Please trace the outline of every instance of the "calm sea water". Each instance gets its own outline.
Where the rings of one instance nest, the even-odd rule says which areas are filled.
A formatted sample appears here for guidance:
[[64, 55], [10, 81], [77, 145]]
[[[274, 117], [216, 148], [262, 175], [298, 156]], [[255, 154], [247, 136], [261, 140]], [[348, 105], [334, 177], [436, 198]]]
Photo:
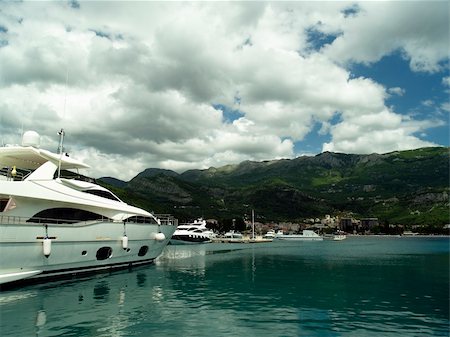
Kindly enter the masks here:
[[331, 241], [235, 245], [231, 244], [212, 244], [196, 246], [169, 246], [156, 264], [124, 271], [25, 287], [0, 292], [0, 336], [9, 336], [227, 336], [449, 336], [449, 238], [431, 238], [351, 237], [341, 242]]

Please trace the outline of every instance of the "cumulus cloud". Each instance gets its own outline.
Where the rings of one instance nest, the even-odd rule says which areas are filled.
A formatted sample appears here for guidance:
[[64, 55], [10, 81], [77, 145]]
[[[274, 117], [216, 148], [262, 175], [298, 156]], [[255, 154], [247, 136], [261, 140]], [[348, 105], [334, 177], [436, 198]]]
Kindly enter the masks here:
[[439, 120], [431, 120], [417, 121], [399, 115], [387, 110], [384, 110], [377, 113], [353, 116], [331, 127], [330, 133], [333, 137], [333, 141], [323, 144], [323, 151], [368, 154], [366, 153], [381, 153], [399, 150], [412, 149], [422, 147], [435, 146], [438, 144], [420, 139], [414, 135], [428, 129], [444, 125], [444, 122]]
[[393, 88], [389, 88], [388, 91], [390, 94], [399, 96], [403, 96], [405, 93], [406, 92], [405, 89], [398, 87], [391, 87]]
[[[354, 77], [347, 66], [349, 62], [372, 63], [399, 49], [414, 71], [438, 72], [448, 52], [448, 32], [442, 24], [448, 17], [441, 3], [378, 3], [364, 2], [352, 7], [352, 3], [278, 2], [189, 2], [183, 3], [141, 2], [73, 2], [3, 2], [0, 18], [0, 128], [3, 143], [17, 143], [21, 129], [35, 129], [43, 135], [42, 146], [57, 149], [57, 132], [63, 126], [67, 131], [66, 148], [76, 156], [92, 164], [91, 174], [97, 176], [110, 175], [127, 180], [147, 167], [158, 167], [180, 171], [223, 165], [242, 161], [294, 157], [296, 142], [305, 139], [317, 123], [322, 124], [321, 135], [331, 135], [331, 141], [323, 145], [323, 150], [365, 153], [380, 152], [432, 145], [420, 139], [420, 134], [439, 124], [438, 120], [417, 122], [386, 107], [385, 102], [389, 95], [401, 96], [406, 92], [400, 87], [387, 88], [370, 78]], [[233, 118], [223, 116], [228, 108], [238, 111]], [[319, 32], [324, 39], [313, 40]]]
[[450, 76], [446, 76], [448, 77], [444, 77], [442, 80], [442, 82], [445, 86], [450, 87]]
[[400, 2], [386, 2], [382, 5], [376, 2], [359, 2], [355, 15], [349, 17], [341, 16], [342, 20], [336, 20], [332, 26], [336, 32], [342, 33], [333, 42], [324, 48], [324, 53], [339, 63], [354, 62], [373, 63], [395, 51], [400, 51], [409, 62], [412, 70], [424, 72], [436, 72], [443, 68], [448, 57], [449, 26], [448, 4], [444, 2], [417, 2], [412, 5]]
[[450, 95], [450, 76], [449, 76], [442, 78], [442, 83], [446, 89], [445, 88], [446, 93]]
[[449, 113], [450, 113], [450, 102], [445, 102], [441, 104], [441, 109], [446, 112]]

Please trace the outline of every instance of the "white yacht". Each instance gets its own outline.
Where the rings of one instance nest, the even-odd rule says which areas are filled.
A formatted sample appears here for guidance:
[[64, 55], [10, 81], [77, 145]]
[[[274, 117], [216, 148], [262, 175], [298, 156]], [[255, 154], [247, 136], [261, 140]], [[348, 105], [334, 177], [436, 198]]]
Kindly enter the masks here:
[[234, 230], [230, 230], [230, 231], [225, 233], [223, 237], [229, 239], [243, 239], [243, 235], [239, 232], [235, 232]]
[[323, 236], [325, 240], [341, 241], [346, 239], [347, 237], [345, 232], [340, 230], [339, 230], [332, 234], [326, 234]]
[[[163, 250], [176, 228], [177, 220], [169, 216], [157, 216], [139, 208], [128, 205], [107, 189], [96, 184], [94, 180], [79, 175], [78, 170], [89, 166], [62, 153], [54, 153], [39, 148], [40, 138], [35, 131], [28, 131], [23, 134], [22, 145], [0, 147], [0, 284], [26, 279], [50, 277], [124, 267], [152, 262]], [[64, 130], [60, 129], [60, 150], [63, 146]]]
[[276, 235], [275, 231], [271, 230], [267, 232], [263, 237], [265, 239], [274, 239]]
[[334, 234], [333, 239], [335, 241], [341, 241], [346, 239], [347, 237], [345, 232], [340, 230], [339, 230]]
[[276, 235], [275, 234], [275, 239], [285, 240], [296, 241], [322, 241], [323, 237], [316, 233], [312, 230], [303, 230], [302, 234], [285, 234], [281, 231], [278, 231]]
[[170, 240], [170, 244], [191, 244], [208, 243], [212, 242], [212, 239], [216, 237], [215, 233], [211, 230], [206, 227], [206, 221], [201, 218], [196, 220], [191, 223], [183, 224], [179, 225]]

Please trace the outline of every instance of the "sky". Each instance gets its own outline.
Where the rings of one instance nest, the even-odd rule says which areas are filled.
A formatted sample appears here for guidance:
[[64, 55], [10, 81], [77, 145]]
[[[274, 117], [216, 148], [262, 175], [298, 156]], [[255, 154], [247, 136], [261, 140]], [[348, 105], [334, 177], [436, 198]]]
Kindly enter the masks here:
[[64, 149], [69, 155], [92, 165], [87, 174], [94, 177], [111, 176], [127, 181], [146, 168], [170, 169], [180, 173], [190, 169], [203, 169], [239, 163], [246, 160], [263, 161], [317, 154], [326, 151], [361, 154], [382, 153], [431, 146], [449, 146], [450, 85], [449, 64], [449, 1], [365, 1], [361, 2], [323, 1], [230, 1], [157, 2], [153, 1], [0, 1], [0, 144], [20, 144], [22, 131], [33, 130], [41, 134], [41, 147], [56, 151], [59, 139], [57, 133], [62, 127], [65, 131]]

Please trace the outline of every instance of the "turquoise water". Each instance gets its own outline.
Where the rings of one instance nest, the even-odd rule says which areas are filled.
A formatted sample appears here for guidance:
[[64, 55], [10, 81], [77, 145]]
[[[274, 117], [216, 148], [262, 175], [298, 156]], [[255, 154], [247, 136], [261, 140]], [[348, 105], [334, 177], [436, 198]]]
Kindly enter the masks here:
[[449, 336], [449, 238], [350, 237], [344, 241], [303, 242], [251, 244], [211, 244], [195, 246], [169, 246], [156, 264], [129, 270], [8, 290], [0, 293], [0, 336], [265, 336]]

